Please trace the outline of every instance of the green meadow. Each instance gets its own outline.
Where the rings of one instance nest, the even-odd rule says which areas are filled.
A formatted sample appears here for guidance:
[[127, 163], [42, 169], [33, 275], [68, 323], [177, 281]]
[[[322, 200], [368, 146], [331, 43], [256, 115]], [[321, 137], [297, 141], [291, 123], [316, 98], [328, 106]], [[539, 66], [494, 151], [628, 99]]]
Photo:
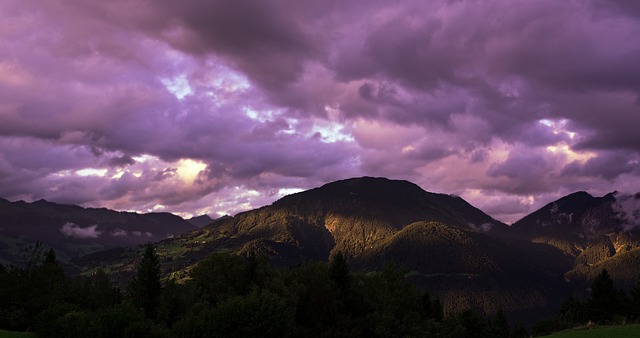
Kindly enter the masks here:
[[17, 332], [8, 331], [0, 330], [0, 338], [20, 338], [31, 337], [35, 337], [35, 334], [31, 333], [27, 333]]
[[634, 325], [613, 326], [590, 328], [558, 332], [544, 337], [559, 338], [636, 338], [640, 338], [640, 324], [632, 324]]

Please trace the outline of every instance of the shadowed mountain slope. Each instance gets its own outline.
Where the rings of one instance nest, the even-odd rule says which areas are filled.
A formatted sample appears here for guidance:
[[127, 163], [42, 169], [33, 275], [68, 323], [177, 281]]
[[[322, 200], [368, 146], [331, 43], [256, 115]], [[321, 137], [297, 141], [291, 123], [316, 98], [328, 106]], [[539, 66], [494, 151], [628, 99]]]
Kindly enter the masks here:
[[84, 208], [77, 206], [52, 203], [44, 200], [29, 203], [22, 201], [12, 202], [0, 198], [0, 259], [6, 263], [15, 264], [20, 263], [22, 250], [28, 245], [38, 240], [55, 249], [62, 260], [110, 248], [134, 245], [161, 240], [196, 228], [181, 218], [169, 213], [156, 213], [142, 214], [127, 212], [119, 212], [102, 208]]
[[572, 266], [565, 274], [566, 279], [575, 285], [574, 294], [584, 295], [591, 282], [603, 269], [607, 269], [620, 287], [629, 288], [640, 278], [640, 226], [638, 222], [640, 211], [640, 196], [621, 196], [614, 192], [601, 197], [594, 197], [585, 192], [577, 192], [550, 203], [520, 220], [512, 225], [512, 232], [531, 242], [548, 245], [560, 249], [566, 257], [572, 260]]
[[214, 221], [212, 218], [205, 214], [205, 215], [196, 216], [186, 220], [193, 225], [199, 228], [201, 228], [207, 225], [212, 223]]
[[613, 192], [602, 197], [594, 197], [585, 192], [577, 192], [545, 205], [540, 209], [528, 215], [511, 226], [512, 231], [536, 240], [543, 240], [547, 238], [553, 241], [548, 243], [556, 246], [568, 254], [577, 254], [579, 250], [574, 244], [587, 243], [608, 233], [621, 231], [620, 223], [613, 209], [616, 200]]

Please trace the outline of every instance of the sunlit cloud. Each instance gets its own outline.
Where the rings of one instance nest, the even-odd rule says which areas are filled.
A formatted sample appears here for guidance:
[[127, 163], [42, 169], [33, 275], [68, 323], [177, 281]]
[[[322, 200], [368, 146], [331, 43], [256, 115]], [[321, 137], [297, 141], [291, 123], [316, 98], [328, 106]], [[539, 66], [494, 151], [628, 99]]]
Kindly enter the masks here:
[[176, 96], [180, 100], [184, 98], [184, 97], [193, 93], [193, 91], [189, 84], [189, 83], [185, 74], [183, 74], [170, 79], [162, 79], [161, 81], [165, 86], [169, 92]]
[[107, 169], [106, 169], [85, 168], [85, 169], [78, 170], [74, 173], [79, 176], [97, 176], [102, 177], [106, 175], [108, 171]]
[[189, 159], [182, 159], [177, 162], [177, 172], [180, 178], [184, 181], [189, 183], [193, 182], [200, 172], [206, 168], [206, 164], [202, 162]]
[[259, 121], [260, 122], [264, 122], [272, 120], [277, 114], [278, 116], [278, 112], [274, 112], [273, 110], [256, 110], [250, 107], [243, 107], [243, 110], [246, 116], [253, 120]]
[[296, 188], [281, 188], [279, 189], [278, 190], [278, 195], [282, 197], [293, 194], [298, 193], [304, 191], [304, 189]]
[[553, 154], [559, 154], [563, 155], [567, 158], [567, 162], [571, 162], [576, 161], [584, 163], [588, 160], [597, 156], [598, 155], [594, 152], [585, 151], [579, 152], [574, 151], [570, 146], [564, 143], [559, 144], [546, 147], [547, 151]]
[[352, 142], [355, 140], [353, 136], [348, 133], [345, 126], [339, 123], [323, 120], [316, 120], [310, 132], [311, 135], [319, 135], [321, 140], [326, 143], [343, 142]]

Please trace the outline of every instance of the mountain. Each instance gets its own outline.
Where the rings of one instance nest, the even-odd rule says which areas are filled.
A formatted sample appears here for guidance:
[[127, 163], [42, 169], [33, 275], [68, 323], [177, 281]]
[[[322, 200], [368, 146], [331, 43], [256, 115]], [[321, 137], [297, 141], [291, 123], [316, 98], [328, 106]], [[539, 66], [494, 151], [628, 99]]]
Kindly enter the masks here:
[[201, 228], [213, 222], [213, 219], [209, 216], [205, 214], [204, 215], [196, 216], [189, 219], [187, 221], [191, 224], [199, 228]]
[[179, 217], [169, 213], [157, 213], [141, 214], [129, 212], [119, 212], [102, 208], [84, 208], [73, 205], [58, 204], [42, 200], [31, 203], [22, 201], [12, 202], [0, 198], [0, 263], [9, 264], [18, 264], [22, 259], [22, 251], [36, 241], [42, 241], [49, 247], [55, 249], [61, 259], [65, 260], [94, 252], [117, 247], [128, 246], [157, 241], [197, 228]]
[[[179, 280], [188, 278], [191, 270], [197, 263], [214, 252], [230, 252], [244, 255], [265, 254], [274, 265], [291, 266], [304, 262], [326, 261], [339, 250], [344, 254], [352, 270], [364, 273], [376, 273], [389, 261], [402, 267], [417, 286], [426, 288], [443, 300], [445, 311], [452, 312], [473, 308], [491, 314], [502, 308], [511, 319], [531, 324], [542, 317], [552, 314], [570, 294], [584, 295], [596, 274], [606, 267], [622, 288], [640, 276], [640, 249], [636, 219], [640, 219], [640, 196], [620, 196], [614, 192], [602, 197], [594, 197], [585, 192], [574, 193], [549, 204], [509, 226], [497, 221], [457, 196], [427, 192], [411, 182], [381, 178], [363, 177], [332, 182], [317, 188], [284, 197], [270, 205], [235, 215], [207, 221], [207, 226], [156, 242], [163, 272]], [[130, 280], [135, 273], [139, 249], [129, 247], [96, 252], [72, 260], [80, 273], [88, 274], [103, 267], [123, 284]]]
[[[563, 274], [570, 266], [559, 251], [548, 246], [505, 235], [509, 228], [458, 197], [427, 192], [411, 182], [365, 177], [333, 182], [317, 188], [287, 196], [268, 206], [218, 220], [202, 228], [158, 243], [158, 251], [164, 271], [179, 279], [187, 277], [194, 264], [216, 251], [234, 252], [242, 254], [260, 253], [268, 256], [273, 264], [290, 266], [306, 261], [326, 261], [338, 251], [343, 253], [354, 270], [364, 272], [378, 271], [388, 260], [404, 268], [417, 285], [427, 287], [442, 297], [447, 311], [457, 311], [472, 307], [493, 314], [500, 308], [523, 319], [556, 307], [554, 301], [565, 294]], [[85, 271], [92, 271], [98, 267], [119, 272], [124, 281], [134, 273], [137, 251], [119, 249], [85, 256], [73, 261]]]
[[575, 285], [574, 294], [584, 295], [591, 282], [603, 269], [607, 269], [620, 287], [630, 288], [640, 277], [640, 195], [630, 196], [622, 196], [614, 191], [602, 197], [595, 197], [585, 192], [577, 192], [550, 203], [513, 224], [511, 228], [513, 233], [531, 242], [545, 244], [556, 248], [572, 261], [572, 266], [565, 274], [565, 279]]
[[581, 247], [609, 233], [622, 231], [621, 225], [614, 208], [616, 200], [613, 192], [602, 197], [594, 197], [583, 191], [574, 193], [548, 204], [513, 224], [511, 229], [515, 232], [528, 237], [537, 242], [543, 242], [557, 247], [569, 255], [576, 255], [581, 251]]

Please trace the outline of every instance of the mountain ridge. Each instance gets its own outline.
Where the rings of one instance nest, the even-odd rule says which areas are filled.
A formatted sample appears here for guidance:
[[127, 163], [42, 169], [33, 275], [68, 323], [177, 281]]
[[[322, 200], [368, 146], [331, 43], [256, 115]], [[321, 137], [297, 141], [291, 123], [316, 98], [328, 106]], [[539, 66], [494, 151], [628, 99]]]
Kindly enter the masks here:
[[[192, 265], [215, 252], [233, 252], [243, 255], [264, 254], [276, 265], [290, 266], [309, 261], [326, 261], [337, 252], [341, 252], [355, 271], [366, 273], [378, 270], [388, 261], [393, 261], [410, 273], [415, 284], [427, 288], [442, 296], [447, 311], [456, 311], [472, 307], [491, 314], [501, 308], [510, 313], [526, 317], [546, 309], [556, 296], [564, 294], [562, 271], [566, 270], [562, 258], [556, 249], [540, 244], [532, 244], [516, 238], [506, 238], [504, 234], [508, 227], [456, 196], [429, 193], [413, 183], [382, 178], [363, 177], [332, 182], [319, 187], [284, 197], [269, 205], [212, 222], [204, 227], [158, 243], [158, 249], [165, 271], [176, 279], [187, 278]], [[135, 252], [123, 251], [109, 254], [109, 258], [102, 259], [100, 253], [73, 261], [87, 271], [107, 265], [111, 271], [119, 270], [125, 275], [133, 273]], [[524, 267], [513, 259], [522, 256], [532, 263]], [[535, 275], [547, 275], [552, 276], [539, 283]], [[532, 254], [535, 250], [542, 253], [538, 259]], [[550, 272], [546, 260], [554, 262]], [[113, 254], [119, 257], [113, 265]]]
[[[427, 288], [443, 299], [446, 311], [453, 312], [471, 307], [490, 314], [502, 308], [513, 317], [536, 318], [551, 313], [568, 294], [584, 294], [590, 280], [603, 268], [611, 269], [612, 276], [626, 283], [633, 275], [640, 276], [640, 251], [640, 242], [635, 232], [627, 230], [621, 222], [615, 193], [596, 198], [585, 192], [576, 192], [552, 202], [524, 217], [510, 227], [496, 220], [457, 196], [427, 192], [412, 182], [370, 177], [361, 177], [331, 182], [316, 188], [286, 196], [269, 205], [235, 215], [213, 220], [206, 225], [156, 243], [163, 271], [178, 280], [187, 278], [194, 265], [214, 252], [230, 252], [247, 256], [264, 253], [274, 265], [290, 266], [306, 262], [326, 261], [337, 252], [341, 252], [355, 271], [367, 273], [379, 270], [388, 260], [401, 266], [416, 285]], [[89, 274], [99, 268], [104, 268], [125, 282], [133, 273], [138, 253], [134, 247], [99, 252], [73, 259], [79, 273]]]
[[170, 213], [149, 213], [145, 214], [111, 210], [104, 208], [86, 208], [75, 205], [50, 202], [43, 199], [32, 202], [19, 201], [11, 202], [5, 199], [0, 199], [0, 260], [7, 264], [19, 264], [21, 251], [35, 242], [40, 241], [55, 249], [63, 261], [85, 254], [116, 247], [142, 244], [151, 241], [157, 241], [197, 228], [178, 216]]

